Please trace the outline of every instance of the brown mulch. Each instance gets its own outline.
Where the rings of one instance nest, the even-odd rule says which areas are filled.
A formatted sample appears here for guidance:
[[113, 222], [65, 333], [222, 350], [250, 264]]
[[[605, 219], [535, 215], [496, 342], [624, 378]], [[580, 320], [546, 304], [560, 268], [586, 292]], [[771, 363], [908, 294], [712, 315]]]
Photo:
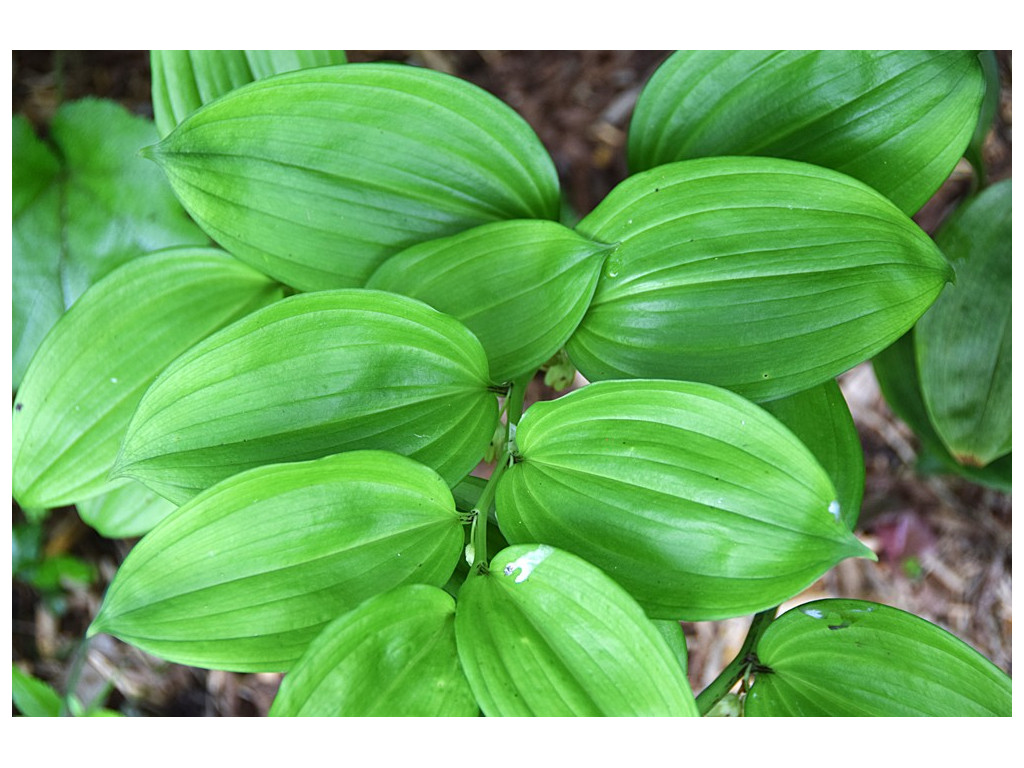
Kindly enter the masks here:
[[[862, 365], [840, 378], [864, 446], [867, 470], [866, 490], [858, 533], [879, 555], [879, 563], [845, 560], [792, 603], [825, 596], [859, 597], [892, 605], [929, 619], [967, 641], [1007, 672], [1011, 672], [1011, 497], [950, 476], [921, 476], [914, 471], [917, 439], [885, 406], [868, 365]], [[85, 646], [80, 642], [106, 587], [133, 542], [105, 540], [82, 523], [73, 509], [54, 510], [45, 525], [45, 544], [48, 554], [71, 554], [97, 565], [99, 580], [89, 587], [70, 586], [54, 601], [17, 579], [12, 583], [12, 640], [14, 664], [65, 691], [70, 682], [83, 701], [103, 693], [106, 682], [114, 682], [105, 704], [133, 716], [242, 716], [266, 714], [280, 678], [272, 674], [247, 675], [200, 670], [163, 662], [105, 635]], [[590, 210], [625, 176], [624, 145], [632, 104], [643, 84], [668, 51], [363, 51], [349, 53], [350, 61], [399, 60], [457, 74], [489, 90], [519, 111], [537, 132], [554, 159], [572, 208], [581, 216]], [[13, 113], [26, 114], [42, 132], [61, 101], [92, 95], [115, 99], [137, 114], [151, 116], [147, 51], [78, 52], [14, 51], [13, 56]], [[710, 682], [741, 645], [749, 618], [683, 625], [690, 643], [690, 678], [697, 691]], [[985, 149], [992, 178], [1011, 176], [1012, 64], [1009, 52], [999, 53], [1005, 91], [996, 126]], [[962, 166], [916, 219], [929, 232], [970, 188], [970, 169]], [[536, 381], [536, 398], [555, 396]], [[23, 513], [14, 505], [13, 521], [24, 522]]]

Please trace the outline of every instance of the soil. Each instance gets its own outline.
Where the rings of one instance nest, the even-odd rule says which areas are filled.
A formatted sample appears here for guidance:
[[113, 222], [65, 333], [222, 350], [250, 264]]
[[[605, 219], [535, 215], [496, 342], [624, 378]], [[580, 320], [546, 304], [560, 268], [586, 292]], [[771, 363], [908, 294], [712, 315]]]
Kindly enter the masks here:
[[[867, 363], [840, 377], [865, 450], [867, 479], [858, 535], [879, 554], [879, 563], [847, 559], [789, 604], [825, 596], [870, 599], [921, 615], [963, 639], [1011, 674], [1011, 496], [950, 476], [923, 476], [914, 470], [918, 444], [912, 432], [889, 412]], [[71, 508], [52, 511], [43, 529], [46, 554], [71, 554], [95, 565], [99, 576], [89, 587], [67, 585], [53, 597], [15, 578], [12, 584], [13, 663], [64, 692], [70, 685], [84, 702], [99, 696], [103, 704], [131, 716], [253, 716], [266, 714], [281, 677], [275, 674], [240, 674], [194, 669], [160, 661], [110, 637], [98, 636], [86, 647], [81, 640], [112, 576], [134, 542], [106, 540], [84, 525]], [[669, 53], [665, 51], [352, 51], [350, 61], [396, 60], [446, 71], [476, 83], [510, 104], [533, 126], [554, 159], [571, 207], [581, 216], [590, 210], [625, 176], [624, 145], [632, 105], [642, 85]], [[90, 95], [117, 100], [133, 113], [151, 117], [148, 51], [13, 51], [13, 113], [26, 115], [42, 134], [60, 103]], [[684, 624], [690, 647], [690, 678], [696, 691], [707, 685], [740, 648], [749, 618]], [[1012, 64], [1010, 52], [999, 52], [1003, 91], [996, 122], [984, 149], [989, 175], [994, 180], [1011, 176]], [[963, 164], [915, 219], [930, 233], [971, 187], [971, 168]], [[533, 397], [544, 400], [556, 396], [537, 379]], [[24, 513], [14, 505], [13, 522], [24, 522]]]

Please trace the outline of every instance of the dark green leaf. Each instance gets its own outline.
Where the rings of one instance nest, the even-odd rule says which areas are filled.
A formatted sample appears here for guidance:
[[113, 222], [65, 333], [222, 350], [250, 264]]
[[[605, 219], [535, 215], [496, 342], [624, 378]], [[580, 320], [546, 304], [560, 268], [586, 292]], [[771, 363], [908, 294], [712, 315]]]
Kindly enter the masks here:
[[867, 716], [898, 717], [1009, 716], [1011, 712], [1011, 679], [971, 647], [948, 632], [916, 616], [884, 605], [858, 600], [827, 599], [808, 603], [787, 611], [770, 625], [755, 648], [759, 663], [770, 668], [772, 672], [759, 672], [746, 700], [745, 713], [749, 716]]
[[853, 556], [874, 558], [840, 521], [840, 505], [829, 477], [808, 450], [789, 430], [760, 408], [730, 392], [706, 384], [643, 380], [594, 383], [555, 401], [537, 403], [528, 409], [517, 429], [518, 459], [498, 482], [497, 517], [507, 539], [513, 543], [540, 542], [571, 551], [602, 568], [633, 595], [653, 619], [711, 620], [743, 615], [774, 606], [800, 592], [840, 560]]
[[314, 461], [261, 467], [232, 477], [181, 507], [141, 540], [120, 568], [88, 633], [107, 632], [162, 658], [189, 665], [243, 671], [280, 671], [289, 669], [325, 625], [369, 597], [406, 583], [445, 584], [460, 556], [463, 537], [461, 521], [447, 486], [433, 471], [405, 457], [379, 451], [354, 451]]
[[386, 258], [407, 247], [493, 221], [521, 218], [557, 219], [559, 210], [558, 182], [553, 163], [534, 132], [511, 108], [476, 86], [438, 72], [392, 64], [350, 64], [282, 74], [243, 86], [194, 113], [149, 153], [166, 172], [178, 196], [195, 219], [224, 248], [285, 283], [303, 290], [361, 286]]
[[1006, 180], [988, 188], [964, 204], [936, 235], [936, 241], [956, 268], [956, 284], [948, 286], [918, 323], [913, 334], [922, 394], [932, 424], [950, 454], [962, 464], [983, 467], [1011, 451], [1011, 345], [1012, 221], [1011, 180]]
[[897, 339], [927, 309], [952, 273], [948, 264], [928, 236], [885, 198], [852, 178], [815, 166], [770, 158], [741, 157], [694, 160], [662, 166], [623, 181], [578, 227], [583, 235], [597, 241], [620, 243], [607, 259], [592, 305], [566, 348], [582, 374], [590, 380], [635, 377], [705, 381], [732, 389], [754, 400], [769, 400], [810, 388], [858, 364]]
[[129, 421], [145, 390], [169, 363], [209, 334], [283, 295], [281, 287], [222, 251], [209, 248], [173, 248], [131, 261], [90, 288], [49, 332], [33, 358], [15, 400], [13, 416], [13, 492], [21, 506], [52, 507], [70, 504], [114, 489], [108, 478]]
[[663, 637], [628, 594], [599, 569], [572, 555], [541, 544], [506, 548], [493, 559], [487, 574], [470, 577], [460, 591], [456, 612], [456, 635], [463, 668], [483, 712], [489, 716], [697, 716], [696, 704], [680, 664]]
[[535, 371], [563, 346], [579, 323], [592, 298], [607, 247], [589, 241], [556, 222], [519, 220], [485, 225], [454, 236], [417, 245], [389, 259], [373, 274], [366, 287], [390, 291], [416, 298], [461, 320], [478, 338], [487, 353], [491, 374], [495, 381], [509, 381]]
[[302, 51], [184, 50], [152, 50], [150, 56], [154, 118], [161, 137], [165, 137], [184, 119], [201, 106], [247, 83], [276, 74], [313, 67], [346, 63], [346, 57], [343, 51]]
[[157, 137], [153, 123], [130, 114], [115, 102], [84, 100], [63, 105], [53, 118], [48, 137], [55, 152], [35, 137], [26, 119], [16, 117], [13, 122], [13, 385], [16, 390], [36, 348], [63, 311], [72, 305], [87, 287], [135, 256], [169, 246], [207, 243], [206, 238], [187, 217], [159, 171], [137, 155], [141, 147], [151, 144]]
[[921, 442], [921, 451], [918, 457], [917, 470], [926, 473], [957, 474], [976, 482], [1007, 492], [1012, 489], [1012, 452], [983, 468], [961, 465], [948, 452], [930, 422], [921, 393], [913, 340], [913, 332], [909, 332], [872, 359], [873, 369], [886, 402], [896, 415], [910, 427]]
[[966, 148], [977, 123], [985, 82], [976, 54], [969, 51], [705, 51], [675, 52], [654, 74], [639, 97], [629, 133], [629, 163], [634, 172], [678, 160], [719, 155], [757, 155], [794, 159], [832, 168], [864, 181], [895, 202], [905, 213], [914, 214], [948, 177]]
[[454, 627], [455, 601], [440, 589], [423, 585], [408, 585], [372, 598], [328, 625], [314, 641], [284, 679], [269, 714], [273, 716], [353, 716], [374, 717], [477, 716], [480, 712], [458, 660]]
[[764, 403], [763, 407], [791, 430], [811, 451], [830, 477], [836, 489], [841, 519], [851, 530], [855, 529], [864, 492], [865, 474], [864, 455], [856, 427], [845, 399], [836, 381], [830, 380], [821, 385], [797, 394]]

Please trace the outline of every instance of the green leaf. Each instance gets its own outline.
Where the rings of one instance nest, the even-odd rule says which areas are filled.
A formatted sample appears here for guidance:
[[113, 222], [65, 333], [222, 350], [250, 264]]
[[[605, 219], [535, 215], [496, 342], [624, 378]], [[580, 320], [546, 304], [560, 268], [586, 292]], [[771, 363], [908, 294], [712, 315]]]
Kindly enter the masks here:
[[885, 198], [850, 177], [803, 163], [767, 158], [742, 157], [693, 160], [663, 166], [625, 180], [578, 226], [583, 235], [597, 241], [620, 243], [607, 260], [591, 306], [566, 349], [586, 379], [657, 378], [703, 381], [729, 388], [753, 400], [769, 400], [811, 388], [867, 359], [903, 334], [933, 302], [952, 272], [929, 237]]
[[486, 357], [477, 340], [462, 324], [418, 301], [393, 294], [358, 288], [296, 295], [253, 313], [195, 346], [170, 365], [143, 396], [129, 427], [113, 473], [135, 478], [176, 503], [239, 471], [270, 463], [307, 460], [342, 451], [366, 448], [389, 450], [412, 457], [438, 471], [451, 486], [466, 475], [481, 458], [497, 422], [497, 400], [489, 388]]
[[105, 537], [112, 539], [134, 538], [145, 534], [176, 509], [175, 505], [151, 491], [139, 482], [129, 481], [104, 494], [76, 503], [79, 515], [84, 522]]
[[23, 716], [32, 717], [57, 717], [61, 716], [62, 700], [59, 694], [50, 686], [44, 682], [21, 671], [17, 666], [12, 664], [12, 693], [13, 703]]
[[790, 431], [762, 409], [725, 390], [704, 384], [666, 381], [620, 381], [591, 384], [560, 399], [531, 405], [518, 426], [516, 463], [499, 479], [496, 510], [502, 531], [510, 543], [540, 542], [571, 551], [600, 567], [628, 590], [652, 618], [700, 621], [744, 615], [772, 607], [799, 593], [839, 561], [850, 556], [875, 558], [841, 522], [837, 495], [827, 474], [804, 445]]
[[494, 558], [487, 573], [470, 577], [461, 589], [456, 610], [455, 629], [462, 666], [485, 716], [697, 716], [697, 708], [689, 685], [672, 650], [635, 601], [598, 568], [566, 552], [542, 544], [508, 547]]
[[487, 353], [491, 374], [495, 381], [509, 381], [535, 371], [561, 348], [578, 325], [592, 298], [607, 246], [591, 242], [556, 222], [519, 220], [485, 225], [457, 235], [414, 246], [389, 259], [372, 276], [366, 286], [417, 298], [459, 319], [477, 336]]
[[166, 136], [189, 115], [203, 105], [247, 83], [280, 73], [320, 66], [343, 64], [347, 61], [344, 51], [253, 51], [231, 50], [153, 50], [150, 55], [154, 117], [161, 138]]
[[886, 402], [895, 414], [914, 432], [922, 445], [917, 462], [917, 470], [923, 473], [939, 473], [960, 475], [974, 482], [986, 485], [1008, 493], [1012, 488], [1012, 452], [982, 468], [962, 465], [949, 454], [931, 423], [922, 397], [914, 347], [913, 332], [909, 332], [872, 359], [872, 367]]
[[238, 671], [283, 671], [289, 669], [326, 624], [371, 596], [406, 583], [445, 584], [460, 555], [464, 533], [448, 487], [434, 472], [408, 458], [380, 451], [356, 451], [307, 462], [264, 466], [232, 477], [184, 505], [144, 537], [124, 560], [88, 633], [106, 632], [171, 662]]
[[13, 414], [13, 493], [21, 506], [54, 507], [74, 503], [114, 489], [108, 478], [127, 426], [145, 390], [169, 363], [206, 336], [282, 295], [282, 288], [222, 251], [210, 248], [172, 248], [128, 262], [86, 291], [45, 337], [32, 361], [16, 397]]
[[979, 117], [969, 145], [965, 152], [965, 156], [972, 164], [982, 186], [987, 186], [987, 172], [983, 149], [994, 122], [1000, 104], [1001, 82], [998, 60], [994, 50], [979, 51], [978, 58], [985, 78], [985, 93], [979, 112]]
[[830, 380], [811, 389], [786, 397], [764, 403], [763, 407], [785, 425], [809, 448], [823, 468], [827, 471], [836, 489], [841, 519], [851, 531], [856, 527], [864, 491], [865, 475], [864, 454], [856, 427], [845, 399], [836, 381]]
[[378, 265], [404, 248], [492, 221], [522, 218], [557, 219], [560, 206], [555, 166], [531, 128], [508, 106], [478, 87], [438, 72], [392, 64], [350, 64], [282, 74], [241, 87], [194, 113], [148, 154], [163, 167], [183, 204], [206, 231], [228, 251], [300, 291], [362, 286]]
[[141, 254], [169, 246], [208, 243], [205, 235], [187, 218], [158, 169], [137, 156], [140, 149], [158, 138], [152, 122], [132, 115], [114, 102], [89, 99], [61, 105], [49, 128], [49, 145], [39, 140], [24, 117], [13, 118], [12, 196], [13, 200], [13, 388], [17, 390], [34, 351], [64, 310], [71, 306], [88, 287], [120, 265]]
[[426, 585], [408, 585], [371, 598], [325, 627], [284, 679], [269, 712], [270, 716], [295, 716], [318, 717], [343, 716], [378, 717], [477, 716], [480, 712], [458, 660], [454, 627], [455, 601], [443, 591]]
[[957, 275], [956, 284], [948, 286], [918, 323], [913, 334], [923, 397], [933, 427], [952, 456], [961, 464], [982, 467], [1009, 453], [1012, 446], [1011, 413], [1011, 344], [1012, 222], [1011, 179], [988, 188], [964, 204], [936, 235], [936, 241], [953, 264]]
[[976, 126], [985, 87], [982, 69], [973, 51], [761, 51], [678, 51], [653, 74], [638, 99], [629, 131], [628, 158], [633, 173], [678, 160], [720, 155], [758, 155], [799, 160], [838, 170], [871, 185], [909, 214], [915, 213], [945, 181], [966, 149]]
[[787, 611], [770, 625], [755, 648], [759, 663], [772, 670], [758, 673], [745, 702], [747, 716], [863, 716], [904, 717], [1009, 716], [1011, 712], [1011, 679], [966, 643], [926, 620], [894, 608], [860, 600], [830, 599], [808, 603]]

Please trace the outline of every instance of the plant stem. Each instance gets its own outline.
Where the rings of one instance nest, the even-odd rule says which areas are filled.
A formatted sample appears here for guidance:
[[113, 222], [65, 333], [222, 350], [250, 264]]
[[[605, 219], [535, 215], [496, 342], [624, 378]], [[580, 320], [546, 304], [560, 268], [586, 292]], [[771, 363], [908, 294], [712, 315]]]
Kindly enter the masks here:
[[777, 607], [755, 614], [743, 644], [736, 656], [723, 670], [696, 698], [698, 708], [701, 716], [706, 715], [718, 701], [722, 699], [743, 676], [753, 661], [753, 652], [760, 638], [775, 617]]
[[472, 535], [473, 555], [473, 563], [471, 573], [475, 574], [486, 570], [488, 560], [487, 543], [487, 530], [489, 509], [494, 499], [498, 482], [511, 462], [507, 448], [500, 458], [479, 497], [475, 506], [471, 512], [473, 519]]

